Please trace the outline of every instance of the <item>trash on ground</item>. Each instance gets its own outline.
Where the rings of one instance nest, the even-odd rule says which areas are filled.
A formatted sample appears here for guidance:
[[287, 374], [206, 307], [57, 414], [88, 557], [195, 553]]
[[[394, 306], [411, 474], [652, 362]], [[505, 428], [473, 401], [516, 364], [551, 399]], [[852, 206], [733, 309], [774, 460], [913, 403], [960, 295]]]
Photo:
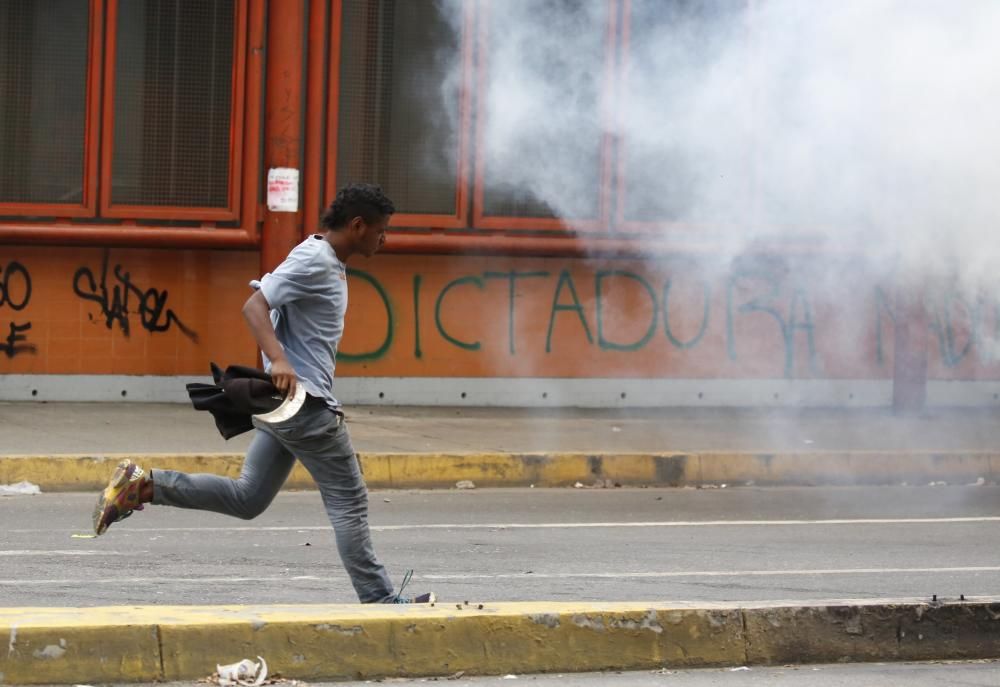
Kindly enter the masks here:
[[504, 676], [501, 678], [507, 680], [512, 679], [518, 679], [518, 676], [513, 674], [509, 674]]
[[467, 480], [461, 480], [456, 483], [456, 488], [461, 489], [475, 489], [476, 487], [473, 481]]
[[739, 667], [735, 667], [730, 669], [729, 672], [751, 671], [749, 667], [745, 666], [741, 666]]
[[268, 669], [265, 661], [262, 657], [258, 656], [259, 663], [255, 663], [248, 658], [236, 663], [225, 665], [217, 665], [217, 671], [212, 680], [223, 687], [235, 685], [240, 685], [258, 687], [263, 684], [267, 677]]
[[579, 482], [577, 482], [574, 484], [574, 488], [580, 489], [585, 487], [584, 486], [583, 483]]
[[79, 539], [92, 539], [97, 537], [97, 535], [88, 533], [73, 533], [70, 538]]
[[597, 479], [592, 486], [592, 488], [599, 489], [621, 488], [622, 484], [611, 479]]
[[0, 496], [31, 495], [41, 494], [41, 490], [39, 486], [27, 481], [23, 481], [18, 483], [9, 485], [0, 484]]
[[[301, 680], [283, 677], [280, 673], [275, 672], [270, 674], [261, 686], [280, 685], [291, 687], [307, 687], [311, 684]], [[205, 684], [219, 685], [218, 676], [214, 673], [211, 677], [199, 679], [196, 683]]]

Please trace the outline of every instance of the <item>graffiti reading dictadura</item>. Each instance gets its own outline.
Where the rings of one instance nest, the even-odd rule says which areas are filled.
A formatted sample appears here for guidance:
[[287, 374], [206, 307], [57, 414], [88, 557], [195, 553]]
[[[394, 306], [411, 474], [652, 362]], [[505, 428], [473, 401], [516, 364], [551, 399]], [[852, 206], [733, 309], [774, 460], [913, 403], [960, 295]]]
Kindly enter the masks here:
[[[435, 289], [429, 300], [434, 304], [426, 315], [421, 308], [422, 294], [426, 292], [423, 274], [414, 274], [412, 282], [413, 357], [423, 358], [422, 321], [427, 320], [435, 333], [457, 349], [475, 352], [483, 350], [483, 341], [471, 338], [465, 340], [445, 326], [445, 312], [475, 294], [484, 292], [495, 281], [505, 282], [507, 337], [504, 346], [511, 357], [519, 354], [516, 327], [518, 302], [528, 293], [549, 303], [547, 321], [539, 324], [539, 344], [546, 355], [553, 354], [560, 344], [555, 334], [556, 324], [565, 320], [578, 331], [581, 342], [604, 351], [639, 352], [661, 335], [678, 351], [695, 350], [707, 334], [712, 315], [712, 287], [704, 276], [694, 276], [695, 303], [676, 303], [676, 275], [667, 273], [660, 284], [639, 273], [623, 269], [597, 270], [592, 277], [593, 299], [582, 299], [579, 281], [568, 268], [557, 271], [525, 271], [493, 272], [461, 275]], [[752, 316], [773, 324], [782, 343], [780, 354], [785, 377], [793, 377], [797, 368], [796, 351], [804, 344], [806, 368], [813, 374], [818, 370], [813, 307], [806, 290], [763, 268], [739, 268], [729, 275], [724, 286], [724, 312], [715, 314], [724, 321], [725, 350], [729, 360], [739, 360], [738, 321]], [[393, 345], [398, 318], [386, 287], [373, 274], [351, 268], [348, 275], [372, 287], [387, 316], [387, 329], [382, 342], [367, 352], [341, 351], [338, 358], [347, 362], [371, 362], [385, 357]], [[631, 288], [648, 306], [638, 334], [631, 341], [618, 332], [614, 322], [624, 314], [615, 312], [608, 299], [609, 292], [614, 288]], [[682, 337], [678, 329], [678, 312], [687, 306], [695, 313], [695, 327]], [[525, 285], [530, 288], [521, 293], [518, 287]], [[634, 321], [639, 317], [629, 314], [628, 318]]]

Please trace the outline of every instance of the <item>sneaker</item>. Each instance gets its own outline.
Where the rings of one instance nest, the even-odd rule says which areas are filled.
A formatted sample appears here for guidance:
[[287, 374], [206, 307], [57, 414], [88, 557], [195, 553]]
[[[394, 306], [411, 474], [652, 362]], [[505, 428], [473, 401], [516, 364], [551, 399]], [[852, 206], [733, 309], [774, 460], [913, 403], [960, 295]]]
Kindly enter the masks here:
[[134, 511], [144, 509], [140, 499], [140, 490], [145, 481], [145, 472], [129, 458], [118, 464], [107, 485], [99, 497], [93, 513], [93, 523], [95, 535], [102, 535], [110, 525], [131, 516]]
[[403, 597], [402, 593], [412, 578], [413, 570], [408, 570], [405, 575], [398, 592], [385, 603], [394, 604], [434, 604], [436, 601], [436, 597], [433, 592], [424, 593], [415, 597]]
[[413, 597], [403, 597], [397, 594], [393, 599], [387, 602], [393, 604], [436, 604], [436, 597], [433, 592], [429, 592]]

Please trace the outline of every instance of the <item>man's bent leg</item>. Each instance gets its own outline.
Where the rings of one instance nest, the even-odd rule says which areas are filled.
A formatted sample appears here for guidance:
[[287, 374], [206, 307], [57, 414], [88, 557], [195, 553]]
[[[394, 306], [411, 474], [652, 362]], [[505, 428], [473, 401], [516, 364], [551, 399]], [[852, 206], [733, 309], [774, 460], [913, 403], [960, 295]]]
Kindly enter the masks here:
[[167, 470], [155, 470], [153, 474], [153, 504], [163, 505], [216, 512], [250, 520], [265, 510], [283, 485], [295, 463], [295, 457], [272, 436], [262, 431], [256, 431], [247, 453], [238, 480], [209, 474], [191, 474]]

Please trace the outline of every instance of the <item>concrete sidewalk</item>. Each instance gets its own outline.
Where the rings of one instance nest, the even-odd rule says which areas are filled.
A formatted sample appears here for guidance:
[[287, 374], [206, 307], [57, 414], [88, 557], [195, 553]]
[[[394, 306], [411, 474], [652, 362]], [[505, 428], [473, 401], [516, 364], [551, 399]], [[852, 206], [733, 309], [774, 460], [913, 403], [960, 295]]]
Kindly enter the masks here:
[[[461, 408], [421, 407], [349, 407], [347, 413], [352, 439], [360, 453], [521, 453], [525, 452], [610, 453], [746, 452], [797, 453], [859, 451], [904, 452], [1000, 452], [1000, 409], [933, 410], [918, 416], [895, 417], [889, 410], [804, 409], [800, 410], [687, 409], [633, 410]], [[215, 429], [211, 415], [180, 404], [111, 403], [0, 403], [0, 455], [106, 454], [111, 453], [242, 453], [249, 442], [249, 433], [225, 442]]]
[[[924, 484], [931, 482], [968, 484], [1000, 482], [1000, 410], [938, 410], [918, 416], [897, 417], [886, 411], [850, 410], [751, 411], [727, 409], [606, 411], [356, 407], [348, 410], [349, 425], [370, 486], [377, 488], [440, 488], [468, 479], [478, 486], [755, 485]], [[158, 404], [0, 403], [0, 484], [30, 481], [49, 491], [92, 490], [103, 485], [113, 463], [128, 455], [151, 467], [237, 476], [250, 433], [225, 442], [215, 429], [211, 416], [182, 405]], [[311, 479], [299, 465], [289, 479], [288, 488], [312, 488]]]

